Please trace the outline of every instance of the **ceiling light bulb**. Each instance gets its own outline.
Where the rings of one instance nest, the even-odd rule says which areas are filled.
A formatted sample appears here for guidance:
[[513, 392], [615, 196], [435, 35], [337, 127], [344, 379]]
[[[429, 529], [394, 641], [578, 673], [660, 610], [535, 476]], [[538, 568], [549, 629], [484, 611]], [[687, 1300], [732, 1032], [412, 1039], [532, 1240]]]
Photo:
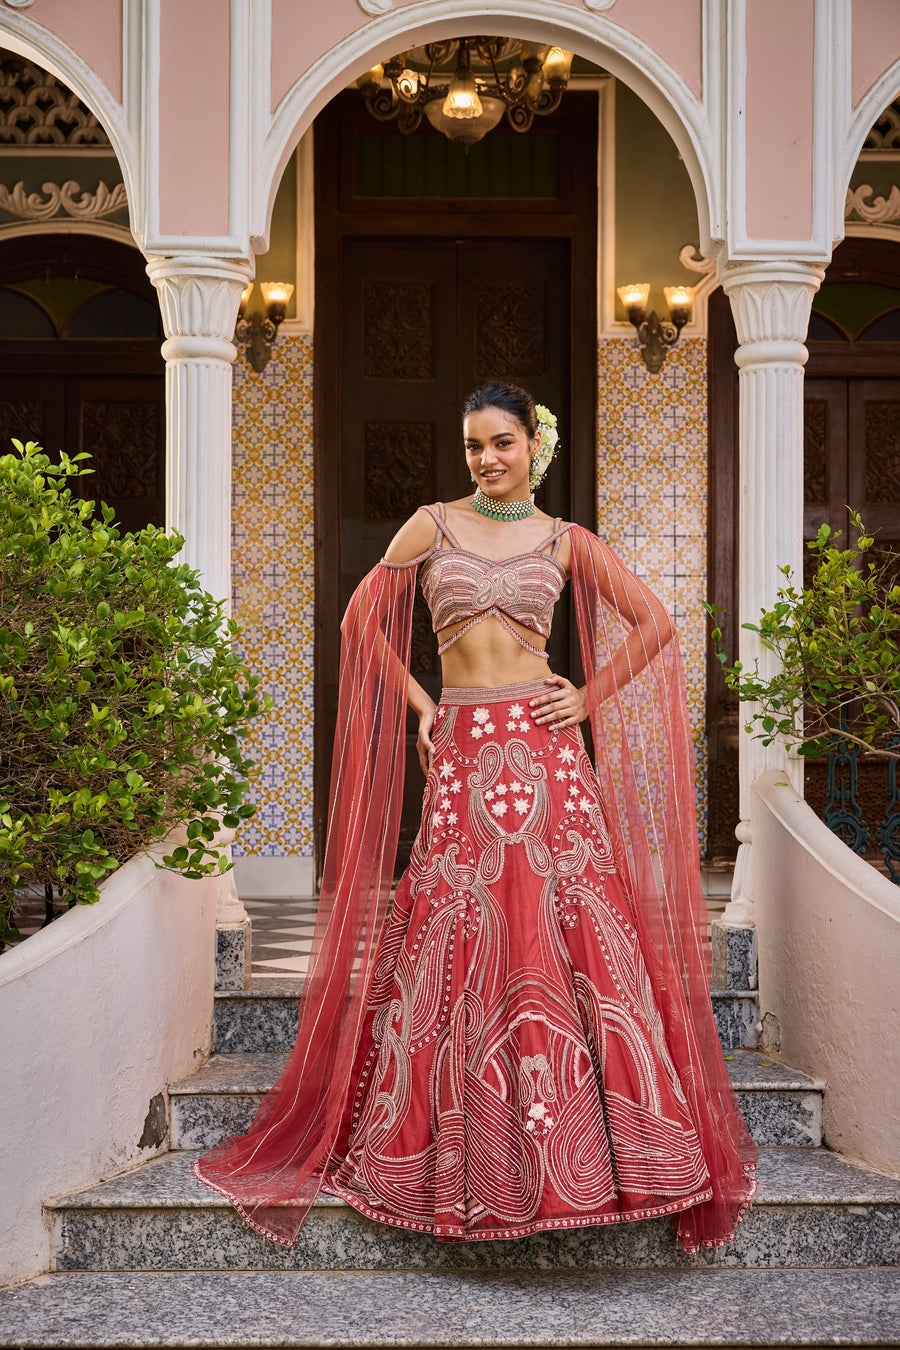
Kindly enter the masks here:
[[543, 63], [543, 75], [548, 82], [555, 81], [567, 83], [574, 54], [554, 45], [549, 51]]
[[447, 97], [443, 105], [442, 111], [446, 117], [466, 120], [482, 116], [483, 108], [474, 77], [466, 70], [457, 70], [452, 79]]
[[416, 71], [408, 68], [404, 70], [397, 80], [397, 90], [401, 98], [408, 102], [415, 102], [419, 92], [420, 77]]

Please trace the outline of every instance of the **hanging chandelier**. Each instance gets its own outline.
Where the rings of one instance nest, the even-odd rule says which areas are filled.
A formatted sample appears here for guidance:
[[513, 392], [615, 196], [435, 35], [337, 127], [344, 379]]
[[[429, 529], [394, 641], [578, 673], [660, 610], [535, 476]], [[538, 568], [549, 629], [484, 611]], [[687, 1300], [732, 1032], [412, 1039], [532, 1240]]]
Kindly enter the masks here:
[[[558, 47], [480, 35], [429, 44], [413, 52], [403, 52], [373, 67], [356, 82], [373, 117], [381, 121], [395, 120], [400, 132], [407, 135], [417, 130], [424, 115], [435, 129], [466, 149], [496, 127], [504, 115], [515, 131], [526, 132], [535, 118], [556, 111], [568, 83], [573, 54]], [[455, 48], [455, 70], [450, 71]], [[480, 67], [473, 71], [473, 56]], [[501, 72], [497, 63], [507, 65]]]

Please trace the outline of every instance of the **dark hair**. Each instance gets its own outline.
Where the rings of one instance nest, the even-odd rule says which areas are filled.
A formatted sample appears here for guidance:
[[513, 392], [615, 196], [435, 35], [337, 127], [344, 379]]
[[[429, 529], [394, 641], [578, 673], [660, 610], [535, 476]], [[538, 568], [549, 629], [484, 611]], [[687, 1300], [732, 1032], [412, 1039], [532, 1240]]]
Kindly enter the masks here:
[[530, 438], [536, 436], [537, 426], [534, 398], [528, 391], [518, 385], [497, 381], [485, 381], [470, 393], [463, 404], [462, 417], [491, 408], [495, 408], [515, 418], [523, 427]]

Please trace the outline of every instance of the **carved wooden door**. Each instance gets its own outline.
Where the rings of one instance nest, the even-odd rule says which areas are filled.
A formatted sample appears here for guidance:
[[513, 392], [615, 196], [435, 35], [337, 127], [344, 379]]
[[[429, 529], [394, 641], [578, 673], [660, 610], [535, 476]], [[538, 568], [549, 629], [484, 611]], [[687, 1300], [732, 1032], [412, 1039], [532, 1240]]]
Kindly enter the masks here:
[[[567, 240], [465, 239], [350, 239], [343, 246], [341, 370], [333, 375], [341, 392], [339, 457], [340, 603], [342, 610], [362, 576], [374, 564], [405, 520], [423, 503], [463, 496], [472, 488], [463, 453], [459, 409], [464, 396], [480, 381], [494, 377], [522, 382], [557, 411], [563, 426], [569, 425], [569, 252]], [[415, 606], [411, 666], [413, 675], [436, 699], [440, 689], [440, 668], [428, 610], [419, 592]], [[399, 863], [404, 864], [420, 821], [422, 780], [415, 753], [415, 727], [410, 719]], [[568, 515], [570, 458], [561, 456], [548, 480], [541, 506], [552, 514]], [[561, 606], [552, 641], [554, 669], [566, 671], [569, 634], [565, 604]], [[333, 702], [326, 732], [328, 746], [333, 735]]]
[[72, 485], [77, 494], [112, 505], [121, 528], [134, 531], [149, 523], [164, 524], [164, 462], [165, 392], [163, 377], [152, 375], [82, 375], [16, 376], [4, 375], [0, 377], [0, 444], [5, 452], [11, 438], [39, 441], [51, 456], [64, 448], [71, 456], [82, 451], [90, 452], [92, 473]]
[[804, 431], [804, 539], [814, 538], [822, 522], [842, 532], [842, 542], [848, 538], [848, 507], [859, 512], [867, 528], [876, 534], [876, 547], [900, 550], [900, 380], [883, 378], [830, 378], [806, 380]]
[[[814, 538], [822, 522], [841, 532], [840, 546], [852, 539], [848, 508], [858, 511], [867, 529], [875, 535], [874, 554], [890, 550], [895, 560], [900, 559], [900, 380], [880, 377], [833, 377], [807, 379], [805, 388], [804, 465], [804, 540]], [[857, 763], [857, 801], [870, 831], [871, 856], [880, 857], [872, 834], [887, 809], [887, 777], [883, 763], [863, 755]], [[811, 760], [806, 763], [804, 795], [820, 817], [828, 806], [827, 767], [825, 760]], [[807, 551], [804, 561], [805, 581], [810, 582], [814, 556]]]

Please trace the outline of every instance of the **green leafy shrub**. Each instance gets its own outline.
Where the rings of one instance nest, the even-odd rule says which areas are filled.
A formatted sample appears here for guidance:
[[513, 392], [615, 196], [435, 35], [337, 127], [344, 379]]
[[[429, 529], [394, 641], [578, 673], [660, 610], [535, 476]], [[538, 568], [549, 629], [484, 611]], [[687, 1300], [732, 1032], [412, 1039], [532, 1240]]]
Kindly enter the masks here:
[[270, 705], [257, 694], [258, 677], [247, 675], [231, 642], [237, 626], [224, 620], [222, 605], [200, 587], [197, 573], [174, 560], [184, 541], [152, 526], [132, 535], [116, 528], [113, 509], [78, 498], [66, 483], [88, 472], [83, 454], [54, 465], [37, 444], [13, 442], [17, 452], [0, 457], [0, 943], [15, 932], [10, 920], [16, 892], [25, 886], [51, 884], [79, 902], [95, 902], [103, 876], [180, 823], [186, 824], [186, 842], [164, 858], [164, 865], [193, 878], [227, 870], [228, 862], [215, 837], [222, 824], [232, 828], [256, 809], [243, 801], [252, 764], [240, 750], [250, 720]]
[[[742, 625], [758, 634], [763, 646], [777, 655], [780, 668], [769, 678], [745, 670], [740, 662], [729, 664], [726, 652], [716, 651], [728, 686], [743, 700], [758, 704], [746, 728], [767, 745], [780, 736], [806, 756], [826, 753], [835, 737], [856, 743], [877, 755], [900, 758], [900, 750], [889, 742], [900, 730], [900, 585], [896, 584], [897, 556], [887, 552], [875, 563], [870, 555], [874, 542], [856, 512], [850, 515], [857, 541], [844, 550], [836, 546], [839, 535], [824, 524], [808, 546], [817, 560], [810, 587], [795, 588], [790, 567], [779, 568], [788, 583], [779, 589], [773, 609], [761, 611], [760, 622]], [[714, 619], [722, 608], [708, 603], [704, 606]], [[716, 626], [711, 634], [718, 647], [721, 641], [721, 630]]]

